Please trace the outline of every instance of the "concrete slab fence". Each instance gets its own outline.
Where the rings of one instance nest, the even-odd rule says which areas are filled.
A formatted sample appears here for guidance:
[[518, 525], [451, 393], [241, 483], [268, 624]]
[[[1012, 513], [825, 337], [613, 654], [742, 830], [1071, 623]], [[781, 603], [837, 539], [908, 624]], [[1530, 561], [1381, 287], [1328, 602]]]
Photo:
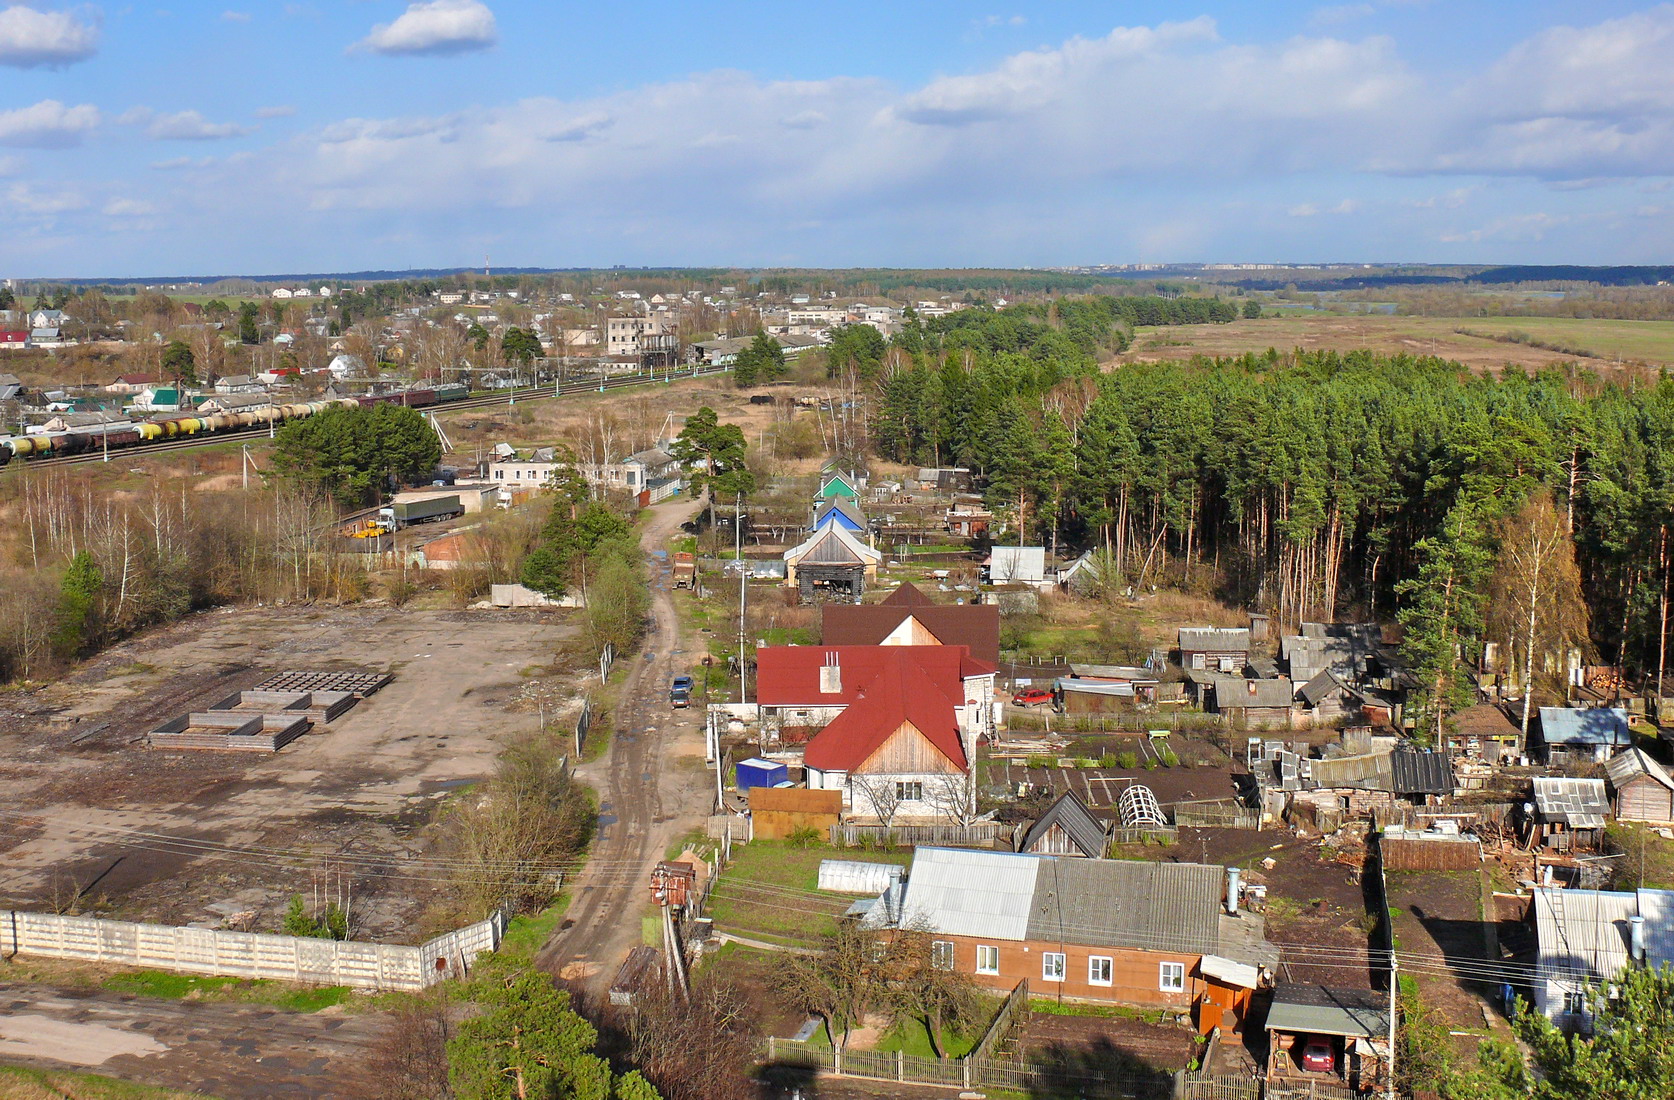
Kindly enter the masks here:
[[416, 946], [367, 943], [128, 922], [0, 909], [0, 957], [21, 955], [70, 959], [228, 977], [274, 979], [315, 985], [387, 990], [418, 990], [448, 978], [463, 976], [479, 954], [497, 949], [507, 927], [504, 912]]

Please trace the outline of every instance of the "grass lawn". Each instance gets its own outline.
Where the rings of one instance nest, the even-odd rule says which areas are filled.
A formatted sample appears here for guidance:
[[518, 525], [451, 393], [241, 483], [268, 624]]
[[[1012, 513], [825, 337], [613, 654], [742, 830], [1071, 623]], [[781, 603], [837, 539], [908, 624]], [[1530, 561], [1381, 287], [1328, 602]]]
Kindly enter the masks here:
[[1615, 821], [1606, 828], [1607, 851], [1624, 853], [1622, 858], [1611, 861], [1615, 866], [1616, 878], [1613, 888], [1618, 890], [1649, 889], [1674, 889], [1674, 842], [1661, 838], [1650, 826]]
[[200, 1095], [155, 1088], [111, 1078], [85, 1073], [6, 1066], [0, 1068], [0, 1100], [181, 1100]]
[[105, 978], [101, 983], [104, 989], [155, 998], [245, 1002], [267, 1004], [289, 1011], [311, 1013], [342, 1003], [353, 992], [346, 986], [324, 987], [301, 986], [272, 980], [193, 975], [154, 970], [123, 971]]
[[539, 913], [515, 916], [509, 923], [499, 950], [499, 954], [532, 960], [534, 956], [545, 943], [569, 906], [571, 895], [566, 891], [551, 905]]
[[835, 927], [836, 919], [855, 899], [848, 895], [817, 892], [819, 863], [826, 858], [905, 865], [912, 859], [910, 850], [881, 851], [857, 849], [835, 849], [823, 845], [799, 849], [781, 841], [760, 840], [733, 847], [733, 858], [712, 896], [711, 907], [717, 930], [776, 943], [810, 946], [821, 935]]
[[[917, 1018], [892, 1027], [882, 1038], [875, 1049], [887, 1052], [902, 1051], [907, 1054], [927, 1058], [936, 1058], [939, 1054], [933, 1049], [925, 1023]], [[988, 1013], [984, 1015], [985, 1023], [974, 1027], [971, 1034], [960, 1034], [944, 1028], [940, 1037], [944, 1047], [940, 1053], [941, 1058], [962, 1058], [981, 1039]]]

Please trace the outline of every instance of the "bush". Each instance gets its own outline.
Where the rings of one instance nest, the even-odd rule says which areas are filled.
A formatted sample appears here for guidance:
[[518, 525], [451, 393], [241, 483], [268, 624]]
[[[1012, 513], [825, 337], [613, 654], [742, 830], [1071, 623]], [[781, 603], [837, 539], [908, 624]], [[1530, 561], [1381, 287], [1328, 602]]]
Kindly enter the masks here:
[[1118, 765], [1118, 759], [1115, 754], [1107, 752], [1100, 757], [1098, 764], [1101, 768], [1110, 769], [1115, 769]]
[[1174, 751], [1165, 749], [1162, 755], [1162, 764], [1166, 767], [1175, 767], [1180, 764], [1180, 760], [1178, 756]]
[[1138, 766], [1140, 760], [1136, 752], [1129, 751], [1119, 754], [1120, 766], [1124, 769], [1132, 770]]
[[792, 831], [786, 838], [789, 846], [795, 848], [807, 848], [817, 846], [823, 841], [819, 830], [811, 826], [803, 826]]

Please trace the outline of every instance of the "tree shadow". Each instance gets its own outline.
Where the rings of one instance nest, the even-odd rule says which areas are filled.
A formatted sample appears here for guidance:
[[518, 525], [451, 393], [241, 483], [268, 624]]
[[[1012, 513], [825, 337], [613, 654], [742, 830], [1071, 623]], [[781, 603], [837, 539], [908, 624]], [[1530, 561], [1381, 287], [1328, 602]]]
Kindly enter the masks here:
[[1024, 1092], [1032, 1100], [1114, 1100], [1121, 1097], [1137, 1100], [1162, 1100], [1173, 1095], [1174, 1077], [1172, 1072], [1156, 1068], [1117, 1046], [1107, 1038], [1098, 1038], [1089, 1042], [1071, 1045], [1056, 1043], [1034, 1049], [1029, 1060], [1039, 1068], [1038, 1077]]
[[814, 1067], [789, 1063], [772, 1063], [762, 1067], [757, 1074], [758, 1089], [757, 1096], [763, 1100], [817, 1100], [819, 1093], [817, 1072]]

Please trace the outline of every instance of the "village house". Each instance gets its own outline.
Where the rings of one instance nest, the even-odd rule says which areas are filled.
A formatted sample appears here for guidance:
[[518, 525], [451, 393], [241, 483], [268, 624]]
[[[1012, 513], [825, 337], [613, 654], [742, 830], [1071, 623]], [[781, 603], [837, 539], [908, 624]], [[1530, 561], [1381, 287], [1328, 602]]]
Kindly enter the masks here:
[[993, 665], [999, 661], [1000, 615], [996, 604], [937, 604], [910, 582], [903, 583], [878, 605], [828, 604], [821, 609], [821, 637], [823, 644], [841, 646], [886, 645], [959, 645], [967, 647], [974, 658]]
[[1250, 649], [1250, 631], [1246, 628], [1183, 627], [1177, 632], [1181, 666], [1189, 670], [1219, 671], [1223, 673], [1239, 673], [1248, 662]]
[[974, 657], [966, 646], [946, 645], [822, 646], [764, 646], [757, 651], [756, 693], [761, 733], [767, 741], [784, 745], [802, 744], [836, 720], [844, 710], [864, 696], [870, 684], [885, 668], [911, 666], [924, 674], [935, 693], [951, 702], [966, 762], [975, 758], [976, 740], [992, 732], [995, 666]]
[[632, 454], [618, 462], [582, 463], [577, 465], [578, 472], [596, 489], [623, 491], [637, 498], [650, 490], [654, 482], [674, 482], [677, 490], [680, 471], [680, 464], [665, 451], [659, 448], [652, 448]]
[[1224, 716], [1236, 728], [1289, 728], [1293, 725], [1294, 689], [1291, 681], [1285, 678], [1265, 679], [1245, 679], [1223, 677], [1212, 682], [1213, 709]]
[[1602, 891], [1543, 887], [1535, 889], [1533, 912], [1538, 949], [1534, 990], [1535, 1010], [1566, 1030], [1590, 1029], [1589, 997], [1600, 984], [1607, 983], [1629, 965], [1659, 968], [1674, 962], [1674, 891], [1645, 889], [1629, 892]]
[[22, 392], [22, 382], [16, 375], [5, 373], [0, 373], [0, 400], [10, 400], [15, 398]]
[[1601, 764], [1632, 741], [1626, 709], [1602, 707], [1580, 708], [1540, 707], [1539, 711], [1541, 739], [1545, 746], [1549, 759], [1578, 758]]
[[1610, 787], [1614, 793], [1615, 816], [1618, 820], [1674, 826], [1674, 780], [1663, 766], [1641, 749], [1634, 747], [1608, 760], [1606, 767]]
[[225, 375], [216, 380], [213, 388], [215, 393], [225, 395], [265, 393], [265, 387], [255, 379], [248, 375]]
[[1026, 585], [1038, 587], [1046, 582], [1046, 550], [1042, 547], [992, 546], [989, 557], [982, 565], [982, 583], [994, 585]]
[[828, 516], [827, 521], [801, 543], [786, 550], [782, 556], [785, 566], [785, 586], [799, 589], [804, 600], [812, 603], [818, 590], [858, 599], [863, 595], [867, 584], [875, 579], [884, 554]]
[[124, 395], [131, 395], [140, 393], [148, 387], [156, 384], [161, 379], [149, 374], [125, 374], [118, 376], [110, 383], [103, 387], [105, 393]]
[[1236, 869], [1196, 864], [1074, 858], [977, 850], [918, 847], [904, 882], [869, 904], [861, 926], [883, 932], [901, 929], [923, 930], [933, 936], [932, 957], [936, 965], [971, 975], [980, 986], [1007, 992], [1026, 979], [1033, 995], [1192, 1012], [1202, 1034], [1219, 1027], [1230, 1032], [1242, 1027], [1254, 991], [1268, 981], [1279, 955], [1265, 939], [1263, 918], [1240, 908]]
[[1017, 849], [1020, 853], [1100, 859], [1105, 856], [1109, 843], [1109, 823], [1097, 819], [1073, 791], [1065, 791], [1028, 829], [1019, 841]]
[[1541, 846], [1555, 852], [1596, 849], [1603, 836], [1610, 810], [1604, 779], [1553, 777], [1534, 777], [1533, 782], [1533, 832]]

